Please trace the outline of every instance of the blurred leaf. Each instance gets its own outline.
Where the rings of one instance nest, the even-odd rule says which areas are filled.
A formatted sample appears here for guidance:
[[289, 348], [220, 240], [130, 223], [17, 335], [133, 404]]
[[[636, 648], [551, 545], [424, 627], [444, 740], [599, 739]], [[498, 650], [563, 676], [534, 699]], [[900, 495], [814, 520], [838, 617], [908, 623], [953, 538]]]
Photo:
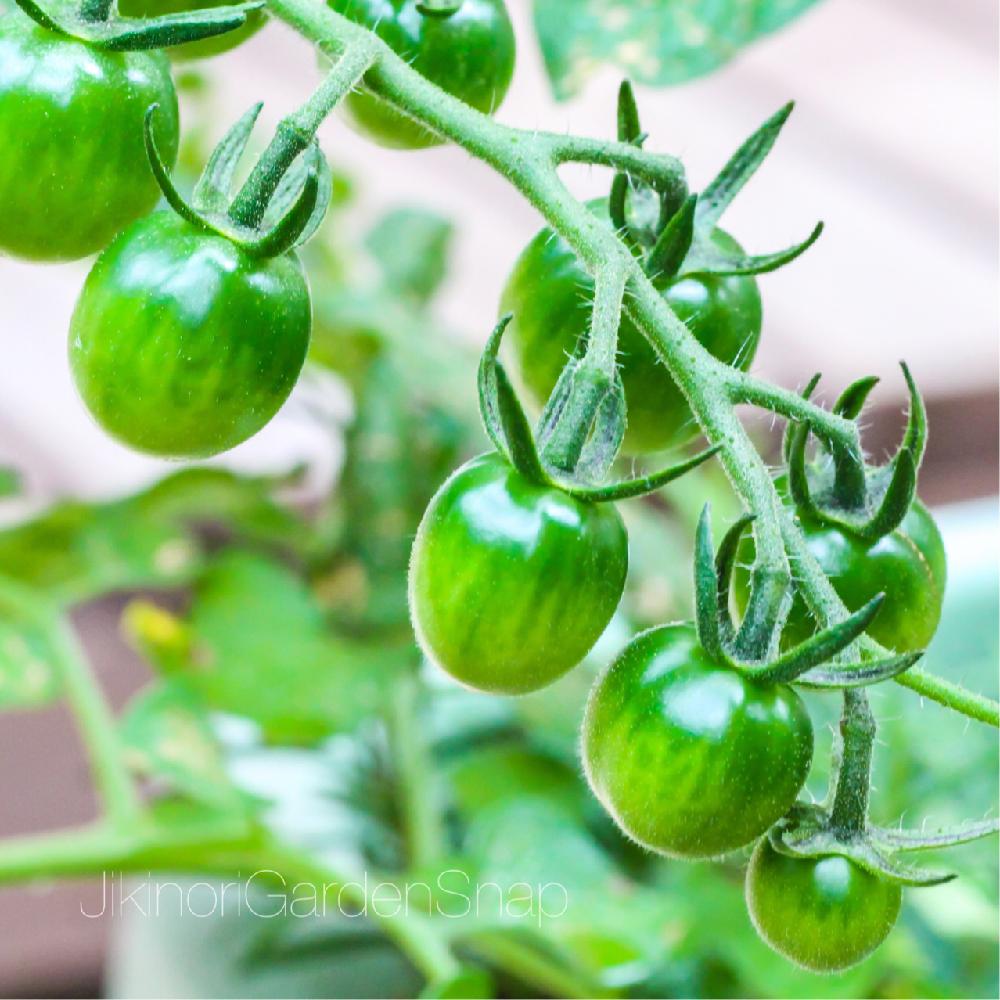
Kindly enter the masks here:
[[[325, 622], [322, 609], [303, 582], [289, 570], [272, 561], [244, 552], [224, 553], [198, 581], [187, 621], [193, 648], [182, 675], [188, 687], [200, 694], [208, 708], [249, 718], [259, 724], [267, 738], [275, 742], [310, 743], [330, 733], [354, 728], [360, 720], [381, 709], [385, 686], [391, 683], [397, 670], [408, 665], [409, 644], [403, 649], [357, 643], [333, 634]], [[174, 658], [162, 665], [169, 671], [177, 670]]]
[[561, 100], [573, 96], [602, 64], [613, 64], [635, 82], [653, 85], [677, 84], [713, 71], [733, 57], [743, 46], [781, 27], [813, 5], [817, 0], [671, 0], [667, 2], [640, 0], [534, 0], [534, 22], [547, 71], [556, 97]]
[[248, 802], [230, 782], [224, 767], [222, 755], [203, 705], [197, 696], [180, 681], [157, 682], [138, 694], [127, 708], [120, 725], [120, 735], [129, 765], [134, 771], [146, 777], [163, 778], [178, 792], [194, 800], [223, 811], [242, 811]]
[[448, 251], [452, 234], [452, 225], [440, 216], [418, 209], [403, 208], [388, 213], [371, 229], [364, 242], [380, 268], [385, 284], [398, 296], [423, 305], [432, 297], [443, 279], [446, 271]]
[[492, 978], [486, 970], [472, 966], [464, 966], [448, 979], [429, 982], [418, 996], [424, 1000], [487, 1000], [497, 995]]
[[41, 707], [56, 699], [61, 691], [49, 639], [43, 628], [0, 617], [0, 711], [14, 709], [31, 709]]
[[15, 469], [6, 467], [0, 467], [0, 498], [7, 497], [19, 493], [21, 489], [21, 479], [19, 474]]
[[203, 564], [196, 530], [208, 524], [221, 524], [252, 539], [291, 544], [304, 541], [303, 523], [269, 499], [276, 480], [244, 478], [222, 470], [192, 467], [169, 476], [148, 489], [124, 499], [92, 504], [73, 501], [58, 503], [38, 517], [0, 532], [0, 573], [56, 603], [69, 604], [111, 591], [144, 586], [174, 586], [188, 582]]

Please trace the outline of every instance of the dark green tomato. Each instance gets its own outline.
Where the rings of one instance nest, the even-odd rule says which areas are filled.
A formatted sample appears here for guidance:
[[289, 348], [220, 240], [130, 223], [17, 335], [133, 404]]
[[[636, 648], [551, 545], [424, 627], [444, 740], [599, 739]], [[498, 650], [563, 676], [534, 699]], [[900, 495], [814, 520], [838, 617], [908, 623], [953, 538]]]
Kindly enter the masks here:
[[[879, 593], [885, 593], [884, 602], [868, 631], [869, 635], [887, 648], [900, 652], [914, 651], [926, 648], [935, 634], [940, 618], [946, 580], [946, 562], [943, 542], [932, 516], [919, 500], [915, 500], [904, 520], [894, 531], [873, 543], [867, 542], [840, 528], [802, 517], [801, 524], [808, 546], [849, 610], [856, 611]], [[808, 638], [816, 628], [801, 596], [796, 595], [782, 640], [788, 646]], [[749, 534], [742, 544], [736, 575], [735, 594], [741, 610], [746, 607], [749, 585], [748, 567], [754, 562], [753, 539]], [[784, 498], [788, 496], [787, 479], [780, 477], [775, 484]]]
[[284, 402], [300, 374], [308, 346], [311, 319], [308, 285], [297, 259], [291, 254], [267, 260], [254, 259], [226, 238], [199, 231], [172, 213], [163, 210], [135, 223], [101, 254], [88, 277], [71, 319], [69, 353], [75, 383], [91, 413], [108, 433], [137, 450], [168, 457], [203, 457], [229, 449], [262, 429]]
[[109, 52], [54, 34], [16, 11], [0, 17], [0, 149], [0, 252], [34, 260], [65, 260], [83, 257], [102, 249], [128, 224], [151, 209], [160, 196], [144, 150], [143, 121], [147, 108], [155, 102], [160, 108], [154, 127], [163, 161], [172, 166], [178, 152], [178, 105], [166, 58], [159, 52]]
[[845, 857], [794, 858], [778, 853], [765, 837], [756, 847], [746, 875], [746, 900], [753, 924], [764, 941], [777, 952], [801, 967], [817, 972], [837, 972], [861, 962], [883, 942], [896, 922], [901, 904], [901, 886], [878, 878]]
[[415, 632], [426, 655], [459, 681], [473, 688], [496, 693], [521, 694], [546, 686], [575, 666], [588, 652], [608, 624], [620, 600], [627, 571], [627, 537], [621, 518], [612, 505], [581, 502], [560, 490], [532, 484], [495, 453], [476, 458], [454, 473], [431, 500], [418, 530], [411, 556], [409, 579], [410, 610]]
[[[588, 331], [595, 284], [566, 242], [546, 227], [529, 243], [516, 262], [501, 297], [500, 312], [515, 315], [506, 335], [515, 355], [520, 381], [539, 406], [545, 404], [569, 356]], [[699, 428], [680, 391], [644, 337], [627, 317], [623, 317], [618, 343], [621, 375], [627, 402], [627, 428], [623, 448], [630, 453], [657, 451], [681, 445], [696, 435]], [[702, 344], [720, 360], [746, 370], [755, 356], [761, 329], [761, 301], [754, 277], [717, 277], [709, 276], [670, 282], [661, 290], [666, 301]], [[721, 230], [714, 230], [713, 239], [720, 248], [730, 252], [739, 249], [735, 241]], [[591, 202], [591, 210], [607, 220], [607, 202]]]
[[[164, 50], [173, 61], [184, 61], [211, 57], [233, 49], [256, 33], [265, 24], [266, 16], [260, 9], [250, 13], [242, 27], [225, 33], [185, 44], [171, 46]], [[191, 11], [209, 9], [230, 4], [232, 0], [119, 0], [118, 7], [120, 14], [125, 17], [146, 18]]]
[[[327, 0], [333, 10], [374, 31], [428, 80], [481, 112], [492, 113], [501, 105], [511, 81], [515, 62], [515, 37], [503, 0], [464, 0], [457, 12], [447, 17], [421, 14], [415, 0]], [[342, 104], [348, 118], [358, 131], [385, 146], [404, 149], [427, 148], [443, 141], [424, 128], [396, 112], [368, 90], [350, 93]]]
[[789, 810], [805, 782], [813, 755], [813, 733], [810, 718], [799, 695], [789, 686], [758, 684], [733, 669], [716, 664], [699, 645], [694, 627], [685, 623], [658, 627], [636, 636], [593, 687], [587, 706], [581, 735], [584, 767], [594, 793], [628, 836], [659, 853], [682, 858], [711, 858], [751, 843]]

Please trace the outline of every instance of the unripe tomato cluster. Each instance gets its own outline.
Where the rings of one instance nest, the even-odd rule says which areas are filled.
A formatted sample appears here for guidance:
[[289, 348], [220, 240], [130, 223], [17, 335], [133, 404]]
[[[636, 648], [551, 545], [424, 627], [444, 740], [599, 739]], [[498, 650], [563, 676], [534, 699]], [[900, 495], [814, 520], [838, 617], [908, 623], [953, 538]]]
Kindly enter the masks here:
[[[582, 723], [581, 748], [585, 774], [595, 795], [626, 836], [662, 856], [684, 859], [712, 858], [757, 844], [747, 875], [747, 904], [760, 937], [789, 959], [814, 971], [837, 971], [863, 960], [888, 934], [899, 911], [901, 890], [841, 855], [802, 859], [778, 852], [767, 832], [791, 810], [803, 789], [813, 757], [813, 727], [804, 702], [792, 685], [760, 682], [713, 658], [702, 648], [692, 624], [675, 622], [636, 636], [593, 685]], [[521, 694], [550, 684], [582, 660], [611, 620], [623, 591], [627, 561], [626, 534], [611, 504], [586, 503], [554, 488], [535, 486], [496, 453], [476, 459], [456, 472], [431, 500], [414, 543], [410, 568], [410, 606], [415, 631], [426, 656], [466, 686], [495, 693]], [[862, 543], [840, 528], [803, 523], [808, 544], [851, 611], [884, 592], [886, 612], [871, 630], [875, 639], [900, 652], [923, 648], [934, 632], [940, 613], [945, 573], [942, 541], [927, 510], [917, 501], [900, 527], [877, 542]], [[545, 228], [528, 245], [515, 265], [502, 297], [501, 311], [515, 314], [510, 327], [519, 382], [542, 405], [587, 331], [587, 307], [594, 285], [562, 238]], [[748, 367], [759, 339], [762, 309], [754, 277], [708, 277], [664, 283], [662, 294], [707, 349], [727, 363]], [[624, 320], [619, 343], [628, 417], [625, 445], [635, 453], [683, 444], [698, 430], [687, 404], [638, 331]], [[797, 596], [787, 628], [788, 645], [808, 638], [816, 626]], [[738, 554], [737, 603], [745, 608], [753, 539]], [[732, 248], [733, 240], [717, 229], [712, 239]], [[780, 477], [775, 488], [791, 504], [785, 479]], [[606, 202], [590, 208], [606, 216]]]

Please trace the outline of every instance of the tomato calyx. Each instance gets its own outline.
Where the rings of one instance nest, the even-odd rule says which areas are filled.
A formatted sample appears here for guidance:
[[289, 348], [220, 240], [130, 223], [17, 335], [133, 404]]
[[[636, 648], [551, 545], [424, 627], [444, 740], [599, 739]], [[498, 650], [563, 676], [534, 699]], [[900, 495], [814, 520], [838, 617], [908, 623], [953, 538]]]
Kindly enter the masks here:
[[144, 126], [146, 150], [153, 174], [166, 200], [175, 213], [196, 228], [221, 236], [240, 246], [248, 255], [258, 258], [278, 257], [306, 241], [320, 225], [330, 201], [333, 177], [317, 142], [314, 138], [284, 171], [265, 207], [259, 225], [249, 226], [233, 218], [232, 207], [238, 195], [233, 191], [235, 173], [262, 107], [258, 102], [233, 125], [212, 152], [190, 200], [185, 199], [176, 188], [158, 150], [153, 132], [153, 119], [157, 110], [156, 104], [147, 109]]
[[[641, 477], [600, 485], [618, 451], [624, 426], [624, 402], [617, 377], [614, 382], [583, 359], [570, 359], [539, 421], [537, 439], [498, 354], [504, 332], [513, 317], [509, 313], [500, 319], [484, 347], [478, 370], [478, 392], [483, 425], [496, 451], [507, 459], [522, 476], [537, 485], [557, 488], [582, 501], [608, 502], [645, 495], [660, 488], [711, 458], [720, 450], [720, 446], [712, 446], [689, 459]], [[568, 468], [560, 468], [550, 460], [554, 442], [564, 456], [569, 451], [575, 455]]]
[[709, 654], [720, 662], [765, 683], [794, 683], [815, 688], [855, 688], [875, 684], [904, 672], [922, 656], [923, 649], [880, 659], [857, 659], [852, 655], [855, 642], [870, 625], [883, 603], [884, 595], [878, 594], [846, 619], [823, 629], [788, 650], [773, 654], [780, 629], [780, 616], [763, 624], [764, 648], [760, 656], [748, 656], [737, 644], [737, 631], [730, 614], [729, 598], [732, 576], [742, 535], [755, 519], [747, 514], [729, 527], [716, 554], [710, 526], [710, 507], [706, 503], [698, 524], [695, 546], [695, 593], [696, 625], [700, 642]]
[[[821, 235], [824, 224], [819, 221], [806, 239], [783, 250], [761, 255], [749, 255], [739, 251], [720, 248], [712, 236], [725, 210], [766, 158], [793, 108], [791, 101], [764, 122], [739, 148], [699, 196], [688, 192], [685, 185], [659, 191], [622, 172], [615, 175], [609, 199], [609, 211], [615, 228], [635, 256], [639, 257], [648, 276], [659, 284], [669, 284], [686, 277], [753, 275], [774, 271], [802, 255]], [[624, 81], [618, 93], [618, 140], [641, 146], [647, 135], [641, 130], [635, 96], [628, 81]]]
[[942, 884], [956, 878], [954, 873], [916, 866], [899, 860], [897, 854], [955, 846], [997, 834], [998, 820], [985, 820], [929, 834], [916, 830], [891, 829], [868, 826], [861, 830], [851, 833], [840, 830], [833, 824], [829, 810], [822, 806], [800, 802], [768, 832], [769, 842], [776, 851], [787, 856], [804, 859], [828, 856], [843, 856], [882, 880], [903, 886], [924, 887]]
[[[805, 424], [790, 424], [786, 432], [785, 451], [791, 496], [800, 514], [814, 522], [833, 525], [867, 542], [874, 542], [895, 530], [907, 515], [915, 499], [917, 474], [925, 449], [927, 428], [926, 411], [920, 394], [906, 364], [900, 363], [910, 396], [908, 420], [902, 443], [894, 456], [884, 466], [872, 467], [866, 464], [862, 455], [822, 441], [826, 460], [807, 464], [806, 449], [811, 429]], [[834, 405], [834, 412], [849, 420], [857, 419], [869, 394], [879, 380], [874, 377], [865, 377], [849, 385]], [[818, 380], [816, 375], [805, 391], [810, 395]]]
[[250, 15], [264, 6], [264, 0], [249, 0], [243, 3], [145, 18], [124, 17], [118, 14], [116, 4], [111, 0], [84, 0], [76, 10], [60, 10], [56, 17], [34, 0], [15, 0], [21, 10], [36, 23], [57, 34], [111, 51], [140, 51], [155, 50], [221, 35], [243, 27]]

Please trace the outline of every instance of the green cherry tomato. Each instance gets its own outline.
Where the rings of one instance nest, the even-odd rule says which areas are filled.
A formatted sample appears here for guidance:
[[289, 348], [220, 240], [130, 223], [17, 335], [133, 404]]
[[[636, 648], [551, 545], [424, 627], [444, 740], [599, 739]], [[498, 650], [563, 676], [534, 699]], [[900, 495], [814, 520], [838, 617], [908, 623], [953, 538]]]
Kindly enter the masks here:
[[746, 875], [746, 900], [753, 924], [764, 941], [777, 952], [801, 967], [817, 972], [837, 972], [861, 962], [883, 942], [896, 922], [901, 904], [901, 886], [878, 878], [845, 857], [796, 858], [779, 854], [764, 837], [755, 849]]
[[[171, 59], [178, 62], [206, 58], [221, 54], [234, 48], [248, 39], [263, 27], [267, 17], [260, 9], [251, 12], [241, 27], [229, 32], [192, 42], [171, 46], [164, 50]], [[230, 4], [232, 0], [118, 0], [118, 10], [122, 16], [136, 18], [147, 18], [213, 8]]]
[[566, 673], [586, 655], [608, 624], [620, 600], [627, 571], [627, 537], [621, 518], [612, 505], [584, 503], [557, 489], [532, 484], [496, 453], [478, 457], [457, 470], [432, 498], [418, 530], [411, 556], [409, 580], [410, 608], [415, 631], [425, 654], [466, 686], [495, 693], [520, 694], [539, 689]]
[[[588, 331], [595, 284], [564, 239], [546, 227], [529, 243], [516, 262], [501, 297], [500, 311], [514, 313], [505, 338], [513, 351], [521, 384], [540, 407], [546, 402], [569, 356]], [[665, 300], [705, 347], [720, 360], [746, 370], [754, 358], [761, 330], [761, 300], [753, 276], [706, 277], [677, 280], [661, 288]], [[620, 369], [627, 403], [627, 427], [623, 448], [631, 454], [658, 451], [686, 443], [699, 432], [697, 424], [681, 393], [641, 333], [628, 318], [623, 318], [619, 336]], [[728, 252], [739, 249], [735, 241], [720, 229], [712, 235], [717, 245]], [[603, 219], [608, 219], [606, 200], [591, 202], [590, 208]]]
[[587, 704], [582, 731], [583, 765], [594, 793], [628, 837], [660, 853], [681, 858], [711, 858], [751, 843], [789, 810], [806, 780], [814, 749], [811, 720], [799, 695], [790, 686], [757, 684], [731, 668], [716, 664], [698, 643], [694, 627], [685, 623], [656, 627], [636, 637], [595, 684]]
[[312, 310], [306, 279], [297, 259], [291, 254], [267, 260], [254, 259], [226, 238], [198, 230], [169, 211], [160, 211], [134, 224], [101, 254], [88, 277], [72, 317], [69, 348], [71, 368], [78, 389], [89, 410], [108, 433], [137, 450], [168, 457], [203, 457], [229, 449], [262, 429], [284, 402], [300, 374], [308, 346]]
[[[943, 541], [930, 512], [917, 499], [900, 525], [892, 532], [871, 544], [840, 528], [801, 517], [799, 521], [809, 548], [849, 610], [856, 611], [879, 593], [885, 593], [885, 601], [868, 630], [870, 636], [888, 648], [902, 653], [926, 648], [935, 634], [940, 619], [946, 580], [946, 562]], [[784, 643], [789, 646], [808, 638], [816, 628], [801, 597], [796, 595], [783, 636]], [[754, 544], [749, 534], [742, 544], [735, 577], [735, 594], [741, 610], [745, 608], [749, 589], [748, 567], [754, 562]], [[783, 475], [775, 482], [780, 494], [788, 499], [787, 479]]]
[[102, 249], [128, 224], [151, 209], [160, 196], [144, 150], [143, 121], [148, 106], [159, 104], [155, 127], [159, 150], [168, 167], [176, 159], [178, 144], [178, 106], [167, 59], [160, 52], [111, 52], [53, 33], [14, 10], [0, 18], [0, 149], [0, 252], [33, 260], [64, 260], [81, 258]]
[[[512, 78], [515, 61], [515, 38], [503, 0], [463, 0], [459, 9], [448, 17], [420, 13], [417, 0], [327, 0], [333, 10], [376, 32], [386, 43], [431, 82], [483, 113], [493, 113], [502, 103]], [[368, 90], [350, 93], [342, 104], [349, 121], [361, 133], [388, 147], [406, 149], [426, 148], [442, 143], [437, 136], [393, 110]]]

